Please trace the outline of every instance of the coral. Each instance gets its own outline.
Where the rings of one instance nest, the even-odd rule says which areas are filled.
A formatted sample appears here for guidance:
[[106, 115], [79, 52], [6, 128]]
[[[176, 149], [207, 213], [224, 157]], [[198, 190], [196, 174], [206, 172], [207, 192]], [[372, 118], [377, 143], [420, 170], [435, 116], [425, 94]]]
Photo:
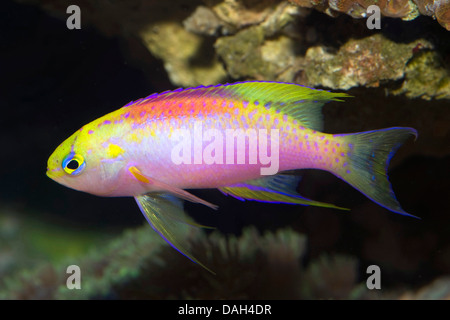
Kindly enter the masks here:
[[407, 65], [405, 71], [405, 79], [402, 84], [401, 88], [391, 91], [395, 94], [406, 94], [407, 97], [412, 98], [420, 97], [427, 100], [434, 99], [450, 99], [450, 71], [440, 63], [441, 59], [437, 53], [432, 51], [425, 51], [413, 58]]
[[[298, 11], [296, 7], [276, 0], [256, 1], [244, 1], [232, 0], [217, 3], [212, 0], [210, 9], [200, 5], [180, 26], [178, 21], [163, 21], [149, 25], [140, 31], [140, 36], [147, 48], [157, 57], [163, 60], [172, 83], [186, 87], [191, 86], [212, 84], [222, 82], [226, 79], [227, 75], [216, 55], [203, 50], [207, 40], [198, 35], [216, 36], [237, 33], [236, 35], [220, 38], [214, 45], [217, 53], [229, 67], [228, 72], [232, 77], [251, 76], [257, 78], [267, 77], [278, 72], [279, 68], [268, 63], [264, 63], [265, 56], [261, 56], [258, 48], [263, 42], [264, 38], [272, 35], [293, 20]], [[247, 26], [254, 26], [256, 27], [243, 28]], [[264, 70], [267, 66], [268, 70]]]
[[[52, 222], [45, 223], [29, 217], [26, 213], [13, 206], [0, 206], [0, 288], [3, 284], [4, 279], [10, 275], [16, 270], [26, 268], [32, 268], [43, 264], [43, 262], [52, 263], [59, 261], [64, 258], [71, 257], [76, 257], [89, 248], [91, 243], [102, 243], [108, 236], [90, 232], [77, 232], [66, 225], [62, 225]], [[61, 241], [53, 241], [58, 238]]]
[[[166, 244], [158, 235], [146, 225], [138, 230], [128, 232], [105, 248], [94, 250], [75, 264], [81, 267], [82, 277], [82, 290], [68, 290], [65, 286], [66, 277], [64, 273], [67, 265], [74, 264], [73, 260], [56, 265], [45, 265], [32, 272], [23, 272], [14, 278], [7, 280], [0, 297], [4, 299], [52, 299], [108, 298], [217, 298], [246, 297], [250, 294], [263, 298], [275, 294], [268, 289], [265, 291], [256, 286], [253, 292], [247, 291], [250, 284], [256, 285], [262, 279], [271, 286], [291, 286], [284, 290], [286, 297], [295, 293], [299, 270], [299, 259], [304, 250], [304, 241], [302, 237], [290, 231], [279, 232], [260, 237], [254, 229], [247, 230], [240, 238], [232, 237], [228, 240], [218, 234], [213, 234], [206, 239], [204, 235], [194, 234], [190, 237], [194, 242], [194, 253], [218, 273], [217, 277], [213, 276], [197, 265], [193, 264]], [[253, 269], [257, 260], [259, 265], [258, 272]], [[239, 274], [240, 281], [232, 281]], [[290, 276], [277, 271], [282, 270]], [[184, 288], [181, 292], [177, 288]]]
[[[336, 25], [323, 28], [321, 24], [308, 25], [309, 10], [301, 7], [313, 7], [331, 14], [344, 11], [360, 17], [365, 16], [365, 8], [376, 1], [369, 0], [348, 1], [304, 0], [288, 1], [272, 0], [211, 0], [199, 1], [177, 0], [166, 2], [135, 0], [127, 2], [111, 2], [104, 0], [94, 5], [80, 1], [79, 5], [83, 7], [83, 21], [94, 25], [105, 34], [139, 39], [152, 55], [161, 61], [172, 85], [187, 87], [227, 82], [236, 79], [252, 79], [294, 82], [309, 86], [321, 86], [334, 89], [347, 89], [358, 86], [376, 87], [389, 82], [405, 79], [396, 89], [389, 88], [391, 93], [426, 99], [444, 99], [450, 95], [448, 86], [449, 76], [434, 41], [430, 43], [427, 32], [411, 38], [410, 31], [403, 30], [409, 40], [391, 39], [389, 35], [373, 34], [368, 30], [363, 22], [355, 27], [356, 34], [348, 36], [349, 23], [336, 19]], [[428, 15], [435, 15], [441, 23], [448, 17], [447, 2], [421, 1], [417, 9], [413, 1], [395, 0], [377, 1], [384, 15], [409, 19], [417, 15], [417, 10]], [[48, 0], [37, 1], [53, 14], [61, 14], [65, 3]], [[331, 34], [336, 42], [334, 46], [324, 41]], [[425, 50], [434, 51], [426, 54], [426, 59], [419, 54]]]
[[357, 0], [289, 0], [289, 1], [302, 7], [313, 8], [325, 12], [331, 16], [335, 16], [337, 12], [345, 13], [355, 18], [363, 18], [367, 17], [367, 8], [371, 5], [377, 5], [380, 9], [380, 13], [387, 17], [396, 17], [406, 20], [411, 20], [416, 18], [420, 13], [424, 15], [431, 16], [436, 19], [443, 27], [450, 31], [450, 1], [446, 0], [443, 1], [435, 0]]
[[359, 40], [350, 40], [340, 48], [336, 54], [329, 53], [326, 47], [321, 46], [309, 48], [306, 54], [305, 74], [307, 79], [306, 84], [313, 86], [322, 86], [335, 89], [348, 89], [355, 86], [362, 86], [375, 87], [379, 86], [381, 81], [388, 80], [395, 80], [404, 77], [406, 65], [413, 55], [413, 49], [420, 43], [422, 46], [430, 48], [431, 44], [424, 40], [417, 40], [408, 44], [396, 43], [386, 38], [382, 34], [378, 34]]
[[232, 36], [219, 38], [215, 45], [216, 52], [222, 59], [227, 67], [227, 71], [232, 78], [250, 78], [262, 80], [268, 80], [289, 81], [294, 77], [292, 67], [296, 60], [292, 53], [297, 46], [294, 40], [286, 36], [282, 35], [273, 38], [269, 40], [265, 40], [264, 33], [261, 27], [255, 26], [243, 30]]
[[[359, 263], [356, 258], [344, 255], [323, 255], [311, 260], [305, 268], [302, 262], [306, 253], [306, 237], [289, 229], [261, 235], [252, 227], [245, 229], [240, 237], [234, 236], [226, 237], [218, 231], [206, 236], [203, 232], [192, 232], [188, 237], [195, 255], [218, 274], [213, 275], [189, 261], [164, 242], [147, 224], [135, 230], [130, 230], [104, 247], [94, 249], [85, 256], [75, 259], [70, 259], [54, 264], [45, 263], [31, 271], [26, 270], [6, 279], [0, 292], [0, 299], [381, 299], [388, 298], [411, 299], [449, 299], [449, 279], [443, 278], [418, 290], [405, 289], [385, 290], [379, 292], [368, 290], [364, 281], [359, 274]], [[77, 264], [81, 271], [81, 290], [69, 290], [66, 286], [67, 276], [66, 271], [67, 265]]]
[[290, 70], [295, 61], [294, 51], [299, 47], [295, 40], [285, 35], [279, 34], [277, 32], [293, 21], [294, 17], [299, 13], [297, 9], [282, 2], [266, 19], [263, 23], [243, 29], [231, 36], [222, 37], [217, 40], [214, 46], [218, 55], [222, 58], [227, 68], [229, 75], [234, 78], [248, 77], [258, 79], [286, 81], [294, 75], [286, 75], [286, 71]]
[[[205, 26], [204, 22], [197, 22], [199, 18], [193, 18], [186, 20], [184, 27], [182, 21], [185, 20], [186, 14], [183, 8], [192, 4], [192, 2], [185, 0], [177, 0], [176, 3], [161, 2], [156, 5], [151, 3], [148, 11], [151, 16], [148, 16], [146, 21], [136, 28], [135, 32], [152, 55], [162, 60], [171, 82], [175, 85], [182, 86], [190, 86], [205, 85], [223, 82], [226, 78], [226, 72], [216, 56], [212, 55], [205, 48], [208, 44], [208, 40], [195, 33], [189, 31], [189, 26], [194, 27], [206, 28], [211, 32], [223, 25], [212, 13], [207, 11], [207, 18], [212, 18], [212, 26]], [[196, 16], [205, 14], [205, 10], [199, 9]], [[131, 16], [138, 14], [131, 11]]]
[[423, 287], [418, 290], [414, 291], [409, 290], [399, 295], [398, 299], [403, 300], [450, 300], [450, 277], [444, 277], [438, 279], [427, 285]]
[[258, 24], [266, 20], [269, 15], [275, 10], [280, 1], [278, 0], [228, 0], [224, 1], [210, 0], [205, 0], [206, 4], [212, 9], [219, 18], [221, 20], [233, 26], [237, 30], [241, 29], [246, 26]]
[[358, 275], [357, 273], [358, 267], [356, 259], [340, 255], [330, 256], [324, 255], [309, 265], [304, 275], [305, 283], [302, 288], [304, 290], [302, 293], [305, 298], [310, 299], [324, 298], [329, 299], [344, 299], [349, 297], [357, 281]]
[[194, 12], [188, 18], [183, 21], [183, 24], [186, 30], [193, 33], [210, 36], [217, 36], [221, 34], [229, 34], [235, 31], [234, 27], [222, 20], [209, 8], [204, 6], [198, 6]]
[[215, 48], [218, 54], [223, 60], [227, 67], [227, 71], [233, 78], [248, 77], [261, 78], [270, 77], [272, 70], [268, 70], [262, 59], [260, 50], [259, 49], [264, 41], [264, 31], [259, 27], [250, 27], [239, 32], [233, 36], [219, 38], [215, 45]]
[[[450, 31], [450, 0], [288, 0], [291, 3], [304, 8], [313, 8], [326, 13], [331, 16], [335, 16], [340, 13], [345, 13], [355, 18], [363, 18], [367, 16], [366, 10], [371, 5], [377, 5], [380, 9], [381, 14], [387, 17], [401, 18], [405, 20], [412, 20], [420, 14], [433, 17], [446, 29]], [[198, 1], [177, 0], [163, 2], [151, 0], [110, 1], [101, 0], [93, 4], [86, 0], [76, 2], [80, 7], [89, 8], [86, 17], [87, 21], [95, 21], [100, 28], [109, 33], [115, 33], [123, 28], [121, 22], [128, 18], [132, 19], [128, 24], [134, 28], [141, 26], [145, 20], [149, 21], [153, 17], [160, 21], [164, 16], [147, 16], [143, 13], [153, 12], [159, 14], [163, 13], [171, 15], [180, 8], [202, 4]], [[214, 20], [221, 25], [225, 24], [233, 30], [238, 30], [244, 27], [261, 23], [265, 20], [282, 0], [205, 0], [204, 2], [215, 14]], [[64, 12], [71, 1], [39, 0], [16, 0], [22, 2], [39, 3], [52, 12], [60, 14]], [[210, 13], [202, 9], [195, 14], [201, 20], [205, 20], [205, 17], [211, 17]], [[101, 20], [95, 17], [101, 12], [102, 16]], [[208, 21], [203, 21], [208, 24]]]
[[[24, 271], [6, 280], [0, 298], [7, 299], [74, 299], [108, 295], [112, 286], [119, 281], [123, 281], [138, 274], [143, 260], [154, 255], [151, 263], [162, 264], [156, 254], [165, 244], [161, 238], [147, 227], [133, 232], [125, 233], [119, 241], [113, 241], [105, 248], [101, 248], [92, 251], [84, 257], [75, 259], [71, 258], [52, 265], [46, 264], [32, 271]], [[79, 265], [82, 273], [82, 290], [68, 290], [65, 285], [68, 276], [66, 272], [67, 266], [75, 264]]]
[[450, 0], [413, 0], [417, 5], [420, 12], [425, 15], [431, 16], [436, 19], [442, 26], [448, 30], [450, 30]]
[[205, 40], [200, 36], [185, 30], [180, 22], [173, 21], [163, 21], [148, 26], [140, 31], [139, 35], [144, 44], [155, 57], [162, 59], [166, 70], [172, 83], [176, 85], [188, 87], [189, 86], [205, 85], [223, 82], [226, 77], [226, 73], [221, 64], [216, 57], [209, 57], [203, 50]]
[[[105, 247], [97, 249], [78, 260], [70, 260], [54, 265], [46, 264], [30, 272], [24, 271], [13, 277], [6, 280], [0, 295], [1, 299], [94, 299], [103, 298], [126, 299], [140, 298], [151, 299], [172, 299], [176, 298], [191, 299], [279, 299], [324, 298], [344, 299], [349, 297], [357, 286], [356, 263], [354, 259], [339, 256], [323, 258], [313, 263], [306, 271], [300, 262], [305, 252], [305, 237], [290, 230], [282, 230], [261, 236], [254, 228], [245, 229], [241, 237], [232, 236], [227, 238], [216, 231], [207, 237], [202, 233], [195, 233], [190, 236], [194, 254], [218, 274], [213, 275], [189, 261], [170, 247], [146, 225], [141, 228], [128, 232]], [[81, 290], [70, 290], [66, 288], [66, 265], [75, 264], [80, 266], [82, 277]]]

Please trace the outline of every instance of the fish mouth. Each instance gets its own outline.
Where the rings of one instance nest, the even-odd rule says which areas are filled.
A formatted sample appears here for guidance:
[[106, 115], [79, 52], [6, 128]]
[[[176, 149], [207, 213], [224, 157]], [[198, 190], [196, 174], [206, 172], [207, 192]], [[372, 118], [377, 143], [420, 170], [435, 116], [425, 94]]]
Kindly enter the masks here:
[[48, 169], [47, 169], [46, 173], [47, 177], [51, 178], [52, 179], [56, 176]]
[[[46, 173], [47, 177], [48, 177], [53, 180], [57, 179], [59, 176], [54, 170], [50, 170], [48, 167]], [[57, 171], [59, 171], [58, 169]]]

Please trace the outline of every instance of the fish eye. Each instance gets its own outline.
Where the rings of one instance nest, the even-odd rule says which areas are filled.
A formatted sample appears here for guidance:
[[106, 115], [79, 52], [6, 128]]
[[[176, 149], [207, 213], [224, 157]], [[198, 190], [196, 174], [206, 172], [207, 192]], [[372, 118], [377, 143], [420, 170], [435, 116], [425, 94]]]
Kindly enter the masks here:
[[71, 175], [74, 176], [79, 174], [82, 172], [86, 165], [84, 159], [81, 155], [71, 152], [64, 159], [62, 163], [62, 167], [66, 173]]
[[77, 159], [73, 159], [67, 164], [66, 168], [70, 169], [71, 170], [75, 170], [79, 168], [79, 163]]

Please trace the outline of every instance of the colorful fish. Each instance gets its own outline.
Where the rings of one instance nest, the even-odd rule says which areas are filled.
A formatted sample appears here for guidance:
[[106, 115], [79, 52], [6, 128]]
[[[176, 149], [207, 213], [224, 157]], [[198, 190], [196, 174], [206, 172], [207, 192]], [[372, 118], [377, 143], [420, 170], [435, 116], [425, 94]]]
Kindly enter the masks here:
[[323, 134], [321, 109], [324, 103], [346, 97], [346, 93], [334, 93], [286, 83], [250, 81], [237, 83], [175, 90], [151, 95], [133, 102], [82, 127], [60, 145], [48, 159], [47, 175], [53, 180], [68, 187], [100, 196], [130, 196], [135, 198], [142, 212], [154, 230], [176, 249], [190, 259], [206, 268], [188, 252], [186, 243], [176, 230], [185, 223], [197, 225], [184, 217], [180, 199], [203, 204], [216, 209], [216, 206], [189, 193], [184, 189], [217, 188], [226, 194], [244, 200], [310, 205], [341, 209], [334, 205], [307, 199], [296, 192], [298, 177], [276, 173], [290, 170], [311, 168], [329, 171], [354, 187], [378, 204], [394, 212], [407, 215], [396, 199], [386, 174], [390, 159], [402, 143], [411, 135], [417, 136], [416, 129], [397, 127], [350, 134]]

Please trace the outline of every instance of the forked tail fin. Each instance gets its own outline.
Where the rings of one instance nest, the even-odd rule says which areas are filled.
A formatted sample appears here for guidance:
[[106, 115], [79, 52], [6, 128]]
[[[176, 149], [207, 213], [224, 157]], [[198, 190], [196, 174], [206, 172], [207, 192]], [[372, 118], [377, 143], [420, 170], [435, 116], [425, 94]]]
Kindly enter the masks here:
[[391, 211], [405, 215], [412, 216], [403, 210], [396, 198], [387, 176], [387, 170], [391, 159], [397, 150], [407, 138], [413, 135], [417, 138], [417, 132], [414, 128], [395, 127], [378, 130], [351, 134], [340, 135], [346, 138], [349, 148], [347, 165], [336, 170], [335, 174], [350, 184], [375, 202]]

